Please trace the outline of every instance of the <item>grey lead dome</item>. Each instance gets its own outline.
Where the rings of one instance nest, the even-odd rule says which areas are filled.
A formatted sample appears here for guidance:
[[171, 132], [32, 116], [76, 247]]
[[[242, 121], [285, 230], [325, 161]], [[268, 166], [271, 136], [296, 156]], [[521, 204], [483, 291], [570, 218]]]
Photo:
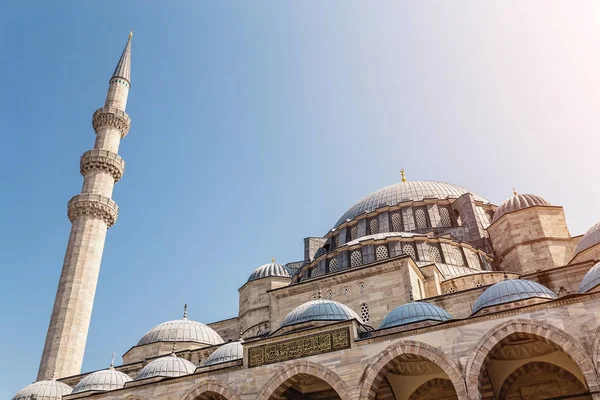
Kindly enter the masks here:
[[220, 344], [224, 342], [217, 332], [208, 326], [199, 322], [190, 320], [185, 317], [183, 319], [168, 321], [161, 324], [153, 328], [142, 337], [138, 343], [140, 345], [162, 341], [177, 342], [193, 342], [211, 345]]
[[63, 396], [68, 395], [72, 393], [72, 388], [64, 383], [56, 381], [55, 379], [39, 381], [26, 386], [16, 393], [12, 400], [29, 400], [33, 399], [38, 400], [61, 400]]
[[527, 280], [515, 279], [507, 280], [494, 284], [483, 292], [473, 305], [472, 312], [475, 313], [484, 308], [521, 300], [532, 298], [556, 299], [556, 294], [546, 287], [536, 282]]
[[[335, 224], [334, 228], [349, 220], [352, 220], [359, 215], [365, 212], [370, 212], [382, 207], [389, 206], [393, 206], [406, 201], [421, 201], [425, 199], [438, 199], [457, 198], [466, 193], [471, 193], [470, 191], [462, 187], [444, 182], [428, 181], [406, 181], [387, 186], [372, 193], [355, 203]], [[472, 193], [474, 199], [486, 203], [490, 202], [479, 195]]]
[[380, 326], [380, 329], [404, 325], [416, 322], [427, 321], [427, 320], [443, 322], [452, 319], [450, 314], [438, 306], [425, 302], [419, 302], [410, 303], [404, 304], [396, 308], [386, 315]]
[[88, 391], [108, 391], [123, 388], [126, 382], [132, 381], [132, 379], [127, 375], [111, 367], [108, 369], [94, 372], [83, 378], [73, 389], [73, 394]]
[[600, 242], [600, 221], [594, 225], [586, 232], [577, 246], [575, 250], [575, 255], [576, 255], [594, 246]]
[[504, 201], [496, 210], [492, 218], [492, 222], [496, 221], [504, 215], [511, 212], [530, 207], [537, 206], [551, 206], [551, 204], [541, 197], [536, 195], [528, 194], [517, 194]]
[[339, 321], [355, 319], [361, 321], [360, 317], [349, 307], [343, 304], [330, 300], [319, 299], [315, 300], [312, 300], [297, 307], [288, 314], [282, 322], [281, 327], [293, 325], [300, 323], [312, 321]]
[[579, 293], [585, 293], [594, 288], [600, 284], [600, 262], [594, 265], [586, 274], [582, 280], [579, 286]]
[[175, 354], [170, 354], [172, 355], [165, 356], [152, 361], [141, 370], [136, 377], [135, 380], [139, 380], [154, 377], [177, 377], [194, 373], [196, 369], [195, 365], [189, 361], [176, 356]]
[[248, 282], [263, 278], [275, 276], [276, 277], [291, 277], [290, 271], [284, 266], [276, 263], [277, 262], [273, 261], [269, 264], [265, 264], [259, 267], [252, 273], [248, 279]]
[[235, 360], [242, 359], [243, 357], [243, 347], [241, 341], [237, 341], [228, 343], [220, 347], [211, 354], [205, 361], [204, 366], [207, 366]]

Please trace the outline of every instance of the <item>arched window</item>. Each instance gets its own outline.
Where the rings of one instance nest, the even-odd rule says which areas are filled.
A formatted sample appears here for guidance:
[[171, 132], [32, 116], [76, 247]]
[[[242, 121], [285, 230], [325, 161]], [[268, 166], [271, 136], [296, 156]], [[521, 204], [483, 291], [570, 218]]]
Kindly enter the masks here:
[[329, 260], [329, 272], [331, 273], [336, 272], [339, 270], [338, 266], [339, 266], [338, 262], [337, 257], [336, 257]]
[[369, 223], [370, 233], [371, 234], [373, 235], [379, 233], [379, 221], [377, 217], [370, 219]]
[[389, 257], [388, 252], [386, 245], [381, 245], [377, 246], [375, 251], [376, 255], [376, 260], [381, 260], [385, 259]]
[[361, 265], [362, 265], [362, 255], [360, 250], [353, 250], [350, 257], [351, 265], [351, 267], [357, 267]]
[[400, 211], [396, 211], [391, 214], [391, 219], [392, 231], [396, 232], [400, 232], [404, 231], [401, 212]]
[[421, 229], [429, 227], [428, 226], [427, 218], [426, 216], [425, 209], [423, 208], [416, 208], [414, 212], [415, 220], [417, 229]]
[[443, 263], [439, 249], [434, 245], [429, 245], [428, 248], [429, 258], [431, 262], [438, 263]]
[[439, 206], [440, 224], [443, 227], [451, 227], [452, 225], [450, 214], [448, 207], [442, 206], [440, 208]]
[[402, 249], [403, 253], [410, 256], [416, 261], [416, 253], [414, 248], [413, 245], [407, 243], [402, 246]]
[[356, 224], [350, 228], [350, 240], [354, 240], [357, 238], [358, 232], [358, 225]]

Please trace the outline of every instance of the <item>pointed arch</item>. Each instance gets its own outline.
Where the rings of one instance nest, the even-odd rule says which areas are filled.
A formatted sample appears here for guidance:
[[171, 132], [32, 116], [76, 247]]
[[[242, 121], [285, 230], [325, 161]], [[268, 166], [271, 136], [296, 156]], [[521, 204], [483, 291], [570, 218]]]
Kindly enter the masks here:
[[258, 400], [268, 400], [272, 396], [279, 397], [284, 393], [287, 388], [285, 384], [297, 375], [304, 374], [313, 376], [327, 383], [330, 387], [334, 389], [342, 400], [353, 400], [352, 393], [346, 382], [335, 372], [321, 364], [306, 360], [291, 362], [284, 367], [279, 369], [277, 373], [273, 374], [274, 378], [265, 385], [256, 398]]
[[391, 345], [377, 355], [372, 358], [365, 369], [360, 380], [361, 384], [360, 394], [359, 398], [366, 400], [374, 400], [376, 395], [377, 388], [384, 378], [392, 361], [398, 357], [405, 355], [416, 355], [434, 363], [446, 374], [453, 385], [459, 399], [466, 398], [467, 392], [462, 373], [458, 365], [447, 355], [441, 350], [428, 344], [416, 341], [403, 341]]
[[240, 396], [239, 396], [235, 390], [228, 385], [217, 379], [213, 378], [208, 378], [203, 380], [197, 385], [186, 393], [182, 398], [182, 400], [193, 400], [202, 399], [203, 394], [211, 393], [215, 393], [222, 396], [228, 400], [241, 400]]
[[578, 367], [583, 375], [590, 391], [600, 391], [600, 385], [593, 360], [583, 346], [572, 336], [566, 332], [545, 322], [525, 319], [518, 319], [504, 322], [497, 325], [487, 332], [473, 349], [466, 364], [465, 373], [467, 389], [470, 399], [477, 400], [481, 399], [481, 394], [479, 390], [480, 379], [484, 367], [491, 357], [490, 353], [498, 343], [509, 336], [518, 333], [531, 335], [552, 344], [569, 356]]

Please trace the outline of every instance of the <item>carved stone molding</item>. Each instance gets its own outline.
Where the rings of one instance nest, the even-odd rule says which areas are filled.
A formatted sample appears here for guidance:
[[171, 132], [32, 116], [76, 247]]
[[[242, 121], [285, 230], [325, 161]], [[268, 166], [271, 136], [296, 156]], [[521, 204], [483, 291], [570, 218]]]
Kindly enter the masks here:
[[109, 228], [116, 222], [118, 215], [118, 207], [116, 203], [108, 197], [96, 194], [81, 194], [73, 197], [68, 203], [68, 216], [71, 221], [80, 216], [89, 216], [89, 217], [103, 220]]
[[88, 171], [96, 169], [104, 170], [112, 175], [116, 183], [120, 180], [123, 174], [125, 166], [125, 162], [118, 154], [110, 152], [110, 151], [94, 149], [86, 152], [81, 156], [80, 163], [80, 172], [84, 177]]
[[118, 129], [121, 133], [121, 138], [124, 138], [127, 134], [130, 128], [130, 117], [123, 111], [117, 108], [109, 107], [103, 107], [95, 111], [93, 115], [92, 124], [95, 131], [98, 132], [99, 128], [103, 126], [110, 126]]

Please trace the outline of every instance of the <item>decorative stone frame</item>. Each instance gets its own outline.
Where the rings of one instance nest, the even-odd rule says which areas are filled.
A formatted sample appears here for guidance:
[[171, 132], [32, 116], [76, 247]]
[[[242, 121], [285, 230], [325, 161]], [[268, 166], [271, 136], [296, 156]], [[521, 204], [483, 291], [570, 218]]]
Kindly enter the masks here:
[[[341, 400], [354, 400], [350, 388], [342, 378], [330, 369], [320, 364], [306, 360], [301, 360], [288, 363], [283, 367], [276, 371], [272, 374], [275, 378], [265, 385], [256, 398], [258, 400], [268, 400], [272, 397], [279, 399], [283, 399], [283, 395], [288, 388], [293, 384], [292, 378], [297, 375], [302, 374], [310, 375], [322, 380], [335, 390]], [[287, 381], [291, 381], [289, 385], [285, 385]]]
[[[517, 319], [500, 323], [483, 335], [479, 342], [473, 349], [466, 365], [465, 374], [468, 393], [471, 400], [478, 400], [482, 399], [479, 387], [483, 370], [491, 356], [491, 352], [497, 344], [510, 335], [517, 333], [528, 334], [554, 345], [572, 359], [581, 371], [591, 392], [600, 390], [600, 384], [593, 361], [586, 349], [572, 336], [566, 332], [545, 322], [525, 319]], [[595, 394], [592, 398], [600, 400], [600, 394]]]
[[364, 371], [360, 380], [361, 386], [359, 399], [364, 400], [375, 400], [376, 392], [377, 388], [382, 381], [391, 366], [391, 362], [396, 358], [404, 354], [416, 355], [432, 362], [442, 369], [452, 383], [459, 399], [463, 399], [467, 398], [467, 389], [459, 366], [447, 355], [440, 349], [425, 343], [414, 341], [402, 341], [402, 342], [391, 345], [371, 359]]

